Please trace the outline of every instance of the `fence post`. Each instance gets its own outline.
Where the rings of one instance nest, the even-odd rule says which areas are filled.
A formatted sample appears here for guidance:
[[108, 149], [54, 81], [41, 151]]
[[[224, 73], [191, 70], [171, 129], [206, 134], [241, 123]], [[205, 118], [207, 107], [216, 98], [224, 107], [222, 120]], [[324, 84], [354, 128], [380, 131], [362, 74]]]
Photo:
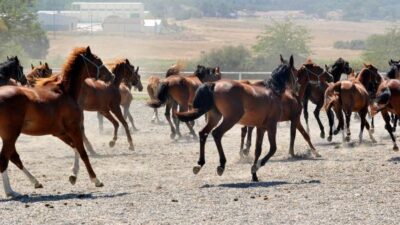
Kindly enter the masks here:
[[242, 80], [242, 73], [240, 71], [238, 75], [239, 80]]

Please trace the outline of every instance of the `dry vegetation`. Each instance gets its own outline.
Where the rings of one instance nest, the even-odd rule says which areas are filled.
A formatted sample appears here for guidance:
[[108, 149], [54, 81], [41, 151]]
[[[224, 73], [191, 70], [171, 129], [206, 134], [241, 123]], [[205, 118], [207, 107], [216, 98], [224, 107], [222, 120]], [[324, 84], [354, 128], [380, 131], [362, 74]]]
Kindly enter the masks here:
[[[176, 23], [186, 28], [182, 33], [162, 35], [144, 34], [137, 34], [129, 36], [115, 35], [103, 35], [97, 34], [90, 36], [72, 34], [58, 33], [54, 39], [52, 33], [48, 34], [51, 42], [49, 53], [49, 58], [55, 57], [59, 55], [63, 56], [69, 52], [72, 46], [83, 45], [91, 45], [102, 58], [109, 60], [118, 57], [128, 57], [132, 59], [163, 60], [193, 59], [198, 57], [201, 53], [208, 50], [226, 45], [237, 45], [242, 44], [249, 47], [255, 43], [257, 36], [263, 32], [264, 25], [269, 21], [263, 19], [239, 19], [235, 20], [221, 19], [194, 19]], [[336, 49], [332, 47], [335, 41], [341, 40], [364, 39], [373, 34], [383, 33], [387, 27], [393, 25], [389, 22], [372, 21], [364, 22], [356, 22], [313, 20], [298, 20], [296, 22], [309, 28], [313, 37], [311, 45], [313, 53], [312, 57], [322, 59], [335, 59], [340, 56], [350, 59], [359, 57], [361, 52], [359, 51]], [[144, 68], [150, 71], [151, 68]]]

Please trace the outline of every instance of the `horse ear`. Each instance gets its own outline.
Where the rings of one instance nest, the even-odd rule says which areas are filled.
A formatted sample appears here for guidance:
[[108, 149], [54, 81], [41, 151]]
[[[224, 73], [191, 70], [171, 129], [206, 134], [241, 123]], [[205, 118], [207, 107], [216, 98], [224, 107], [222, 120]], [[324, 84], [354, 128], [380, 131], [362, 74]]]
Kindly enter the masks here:
[[7, 56], [7, 60], [10, 60], [9, 56]]
[[44, 64], [47, 69], [49, 69], [48, 63], [46, 61], [45, 64]]
[[129, 60], [126, 58], [125, 61], [125, 63], [130, 64]]
[[284, 61], [282, 54], [280, 54], [280, 60], [283, 65]]
[[42, 65], [42, 61], [39, 61], [39, 65]]
[[91, 51], [90, 46], [87, 46], [86, 50], [86, 54], [92, 54]]
[[329, 68], [325, 63], [325, 70], [328, 71], [329, 69]]
[[294, 62], [293, 55], [291, 55], [290, 58], [289, 63], [290, 67], [294, 67]]
[[363, 65], [366, 69], [368, 67], [366, 63], [363, 63]]
[[136, 69], [136, 73], [138, 73], [139, 69], [139, 65]]
[[33, 71], [34, 67], [33, 64], [31, 64], [31, 68]]

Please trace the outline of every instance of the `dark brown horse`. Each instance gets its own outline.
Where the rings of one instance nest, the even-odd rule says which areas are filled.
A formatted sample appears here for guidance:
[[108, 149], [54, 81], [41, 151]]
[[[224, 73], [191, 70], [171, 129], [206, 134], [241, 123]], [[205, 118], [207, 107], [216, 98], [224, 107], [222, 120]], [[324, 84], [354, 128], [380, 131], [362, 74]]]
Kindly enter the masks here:
[[[129, 109], [133, 99], [133, 96], [131, 92], [132, 87], [133, 87], [137, 88], [140, 92], [144, 89], [143, 88], [141, 81], [141, 77], [139, 74], [139, 67], [136, 68], [136, 69], [131, 72], [129, 76], [123, 78], [120, 85], [119, 86], [119, 90], [121, 98], [120, 106], [121, 105], [123, 109], [123, 115], [125, 120], [128, 118], [131, 123], [133, 130], [133, 131], [138, 130], [134, 125], [134, 121]], [[101, 133], [103, 130], [103, 118], [102, 114], [98, 112], [97, 114], [99, 122], [99, 129]]]
[[[219, 68], [209, 68], [198, 65], [194, 74], [188, 76], [180, 75], [178, 70], [174, 67], [169, 69], [167, 72], [167, 77], [160, 81], [159, 87], [157, 91], [157, 100], [149, 100], [148, 105], [153, 108], [158, 108], [165, 104], [166, 108], [165, 115], [171, 129], [171, 133], [170, 137], [173, 139], [176, 135], [181, 136], [179, 128], [179, 121], [174, 119], [175, 127], [172, 123], [170, 115], [171, 110], [174, 112], [178, 111], [178, 105], [180, 112], [184, 112], [192, 108], [192, 105], [196, 89], [204, 82], [210, 82], [221, 79], [221, 74]], [[188, 122], [185, 123], [189, 129], [192, 136], [196, 138], [197, 136], [193, 129], [193, 125]]]
[[[289, 121], [291, 122], [289, 154], [293, 157], [295, 157], [294, 148], [294, 144], [296, 133], [296, 128], [301, 133], [303, 137], [309, 145], [312, 152], [316, 157], [320, 157], [320, 154], [316, 150], [312, 143], [308, 134], [302, 125], [300, 120], [300, 116], [302, 111], [302, 107], [301, 100], [304, 96], [299, 96], [294, 94], [292, 86], [290, 87], [283, 93], [282, 100], [283, 110], [279, 122], [285, 121]], [[251, 140], [252, 132], [254, 127], [248, 127], [246, 126], [242, 128], [241, 139], [241, 147], [240, 156], [247, 155], [251, 146]], [[263, 82], [257, 82], [252, 85], [256, 85], [260, 86], [263, 85]], [[246, 148], [243, 148], [244, 144], [244, 140], [247, 134]], [[287, 63], [286, 62], [281, 55], [281, 64]], [[296, 69], [293, 70], [297, 73]]]
[[20, 62], [17, 56], [13, 57], [10, 57], [12, 58], [7, 57], [7, 61], [0, 63], [0, 86], [7, 85], [17, 85], [21, 84], [22, 85], [26, 85], [27, 81], [25, 76], [23, 73], [23, 68], [20, 64]]
[[[244, 125], [257, 127], [256, 149], [254, 163], [251, 170], [253, 181], [258, 181], [257, 172], [260, 167], [264, 166], [267, 162], [274, 154], [276, 150], [276, 136], [277, 124], [282, 113], [282, 107], [281, 98], [286, 89], [287, 82], [294, 83], [296, 82], [293, 58], [292, 56], [289, 63], [282, 64], [272, 72], [272, 78], [266, 82], [264, 87], [252, 85], [230, 80], [220, 80], [215, 82], [202, 84], [196, 92], [193, 104], [193, 109], [188, 112], [183, 112], [177, 113], [178, 117], [181, 121], [190, 121], [198, 118], [207, 112], [207, 125], [199, 132], [200, 142], [200, 156], [197, 166], [193, 168], [193, 172], [197, 174], [205, 164], [205, 147], [206, 139], [211, 131], [218, 150], [220, 164], [217, 168], [218, 175], [222, 175], [225, 169], [226, 160], [221, 141], [223, 135], [237, 123]], [[268, 136], [270, 144], [270, 149], [267, 155], [259, 161], [263, 139], [265, 131], [268, 131]], [[222, 123], [218, 122], [222, 119]]]
[[[324, 127], [320, 119], [320, 112], [322, 107], [324, 103], [324, 95], [325, 91], [328, 86], [323, 81], [322, 83], [320, 77], [325, 73], [331, 75], [333, 79], [326, 80], [326, 82], [338, 81], [343, 73], [348, 74], [351, 72], [348, 62], [340, 58], [331, 66], [330, 70], [326, 65], [325, 70], [317, 65], [315, 65], [310, 59], [298, 70], [299, 76], [304, 76], [318, 78], [315, 80], [311, 79], [305, 91], [303, 100], [304, 114], [305, 122], [306, 120], [307, 133], [309, 133], [308, 117], [308, 104], [309, 100], [317, 106], [314, 111], [314, 115], [321, 131], [320, 136], [321, 138], [325, 138], [325, 132]], [[329, 123], [329, 135], [327, 139], [329, 141], [333, 140], [332, 139], [334, 120], [334, 115], [331, 109], [327, 110], [327, 115]]]
[[[125, 129], [126, 134], [130, 150], [134, 150], [133, 144], [128, 125], [124, 118], [120, 107], [121, 97], [119, 89], [122, 79], [128, 79], [134, 73], [135, 69], [130, 63], [128, 59], [117, 60], [114, 66], [111, 70], [114, 75], [115, 73], [115, 79], [110, 83], [105, 83], [104, 81], [93, 79], [85, 79], [85, 80], [82, 86], [78, 101], [79, 105], [86, 111], [96, 111], [108, 119], [114, 125], [114, 134], [113, 138], [109, 143], [109, 147], [114, 147], [117, 139], [119, 125], [118, 121], [121, 123]], [[91, 145], [84, 134], [84, 141], [88, 147]], [[119, 120], [117, 121], [114, 117], [115, 116]]]
[[364, 127], [368, 130], [371, 140], [375, 143], [376, 141], [373, 136], [368, 121], [365, 119], [368, 112], [368, 108], [370, 104], [370, 100], [374, 98], [378, 86], [381, 81], [381, 77], [376, 68], [371, 65], [364, 65], [364, 67], [355, 79], [339, 81], [334, 84], [329, 84], [325, 94], [325, 100], [324, 107], [327, 111], [333, 106], [335, 106], [340, 127], [344, 124], [343, 119], [342, 111], [344, 112], [346, 120], [346, 138], [344, 135], [344, 128], [343, 131], [343, 140], [350, 141], [350, 118], [352, 112], [358, 112], [361, 120], [361, 125], [359, 137], [359, 141], [362, 142], [362, 138]]
[[[82, 139], [83, 129], [83, 113], [77, 102], [82, 84], [102, 63], [100, 59], [92, 53], [89, 47], [85, 48], [77, 48], [73, 50], [63, 68], [62, 79], [58, 80], [51, 87], [58, 86], [57, 92], [47, 86], [42, 86], [31, 88], [16, 86], [6, 86], [0, 87], [0, 133], [3, 143], [2, 149], [0, 155], [0, 172], [2, 176], [5, 193], [8, 196], [18, 196], [19, 194], [13, 191], [10, 184], [7, 172], [9, 160], [21, 169], [33, 184], [35, 188], [41, 188], [42, 186], [39, 182], [24, 166], [16, 150], [15, 144], [20, 134], [23, 133], [29, 135], [53, 135], [72, 147], [75, 151], [75, 159], [73, 167], [73, 173], [70, 177], [70, 183], [75, 184], [78, 171], [79, 155], [85, 165], [91, 180], [98, 187], [104, 186], [96, 177], [96, 175], [92, 168], [84, 147]], [[97, 73], [98, 77], [103, 77], [111, 75], [107, 68], [103, 68]], [[84, 62], [88, 60], [94, 64], [87, 65]]]

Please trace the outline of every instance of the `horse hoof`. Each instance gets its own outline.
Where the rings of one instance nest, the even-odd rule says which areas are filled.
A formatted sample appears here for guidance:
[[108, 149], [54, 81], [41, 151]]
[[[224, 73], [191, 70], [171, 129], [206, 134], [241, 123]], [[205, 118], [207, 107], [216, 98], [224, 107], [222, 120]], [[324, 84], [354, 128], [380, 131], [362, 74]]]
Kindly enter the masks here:
[[323, 140], [325, 137], [325, 133], [320, 133], [320, 136]]
[[373, 135], [374, 131], [374, 128], [370, 128], [370, 131]]
[[35, 183], [34, 188], [37, 189], [43, 188], [43, 185], [38, 182], [39, 183]]
[[399, 149], [397, 145], [393, 147], [393, 151], [397, 151], [395, 152], [399, 151]]
[[338, 134], [340, 130], [336, 130], [332, 133], [335, 135], [337, 135]]
[[97, 182], [95, 185], [95, 187], [102, 187], [105, 185], [101, 182]]
[[244, 156], [248, 156], [249, 154], [249, 148], [245, 148], [245, 150], [244, 148], [242, 152]]
[[13, 191], [6, 193], [7, 198], [8, 197], [15, 198], [17, 198], [22, 196], [24, 196], [19, 193], [14, 191]]
[[317, 152], [314, 153], [315, 157], [319, 158], [322, 157], [321, 154], [320, 154]]
[[332, 136], [328, 136], [327, 139], [328, 142], [331, 142], [332, 140]]
[[112, 147], [114, 147], [116, 142], [113, 140], [109, 142], [109, 146]]
[[371, 143], [375, 143], [374, 144], [378, 142], [374, 139], [370, 140], [373, 142]]
[[171, 133], [170, 135], [170, 139], [175, 139], [176, 134], [175, 133]]
[[256, 174], [257, 173], [252, 173], [252, 181], [255, 182], [259, 182], [259, 180]]
[[346, 142], [350, 142], [350, 136], [347, 136], [345, 139]]
[[77, 178], [76, 176], [71, 175], [69, 178], [69, 182], [73, 185], [75, 185]]
[[258, 165], [254, 165], [251, 167], [251, 171], [254, 175], [258, 170], [259, 169]]
[[222, 166], [218, 166], [217, 169], [217, 174], [220, 176], [222, 176], [224, 172], [224, 168]]
[[194, 166], [193, 169], [193, 173], [196, 175], [199, 173], [202, 167], [200, 166]]
[[135, 150], [133, 145], [130, 145], [129, 148], [129, 150], [134, 151]]

